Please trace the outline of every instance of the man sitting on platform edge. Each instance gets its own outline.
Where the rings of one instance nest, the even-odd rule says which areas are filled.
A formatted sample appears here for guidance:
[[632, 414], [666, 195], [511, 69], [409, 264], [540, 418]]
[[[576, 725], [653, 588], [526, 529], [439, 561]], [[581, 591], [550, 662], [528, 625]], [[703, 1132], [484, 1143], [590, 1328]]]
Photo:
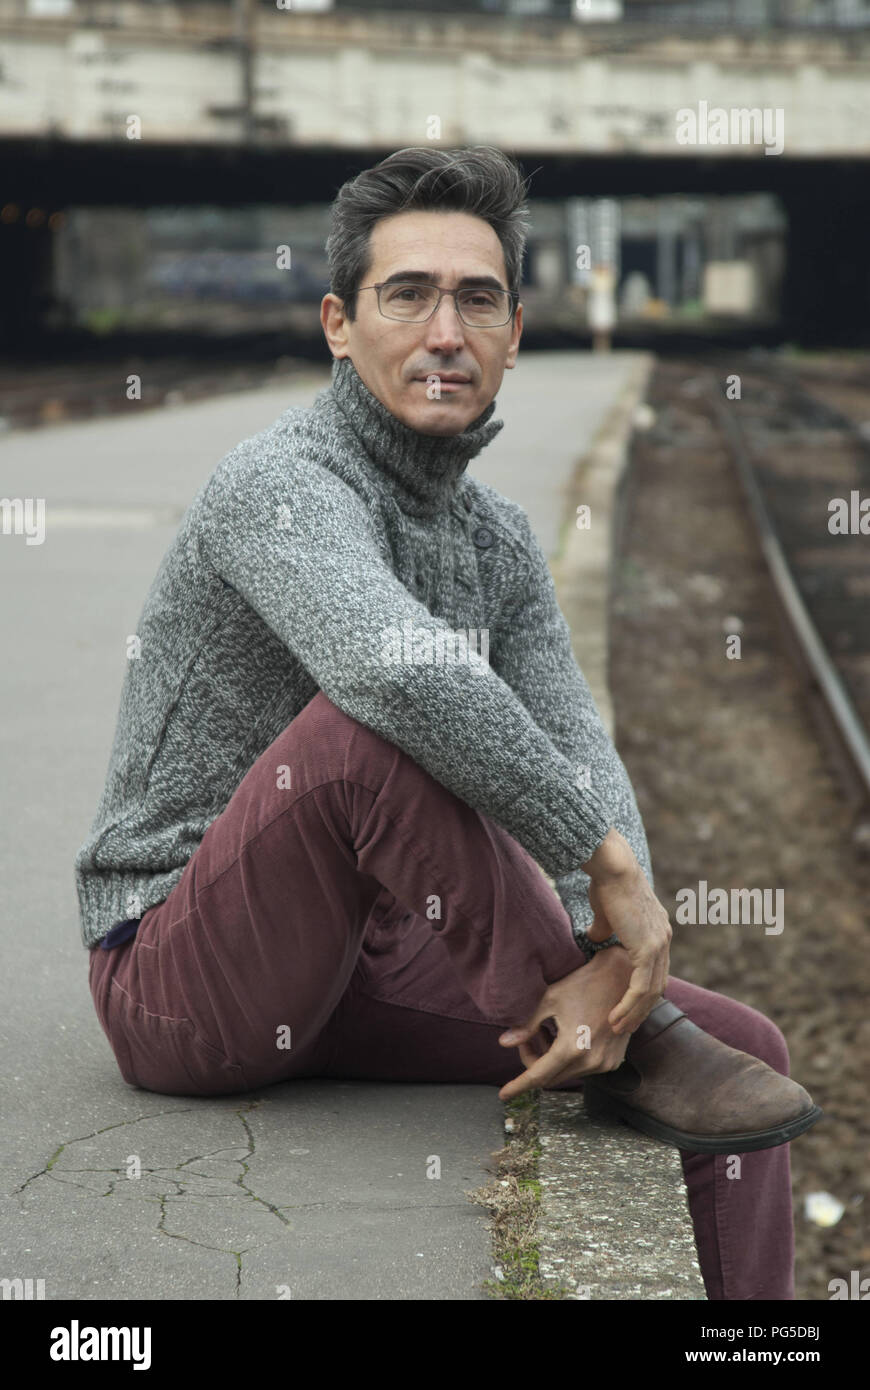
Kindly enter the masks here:
[[[786, 1040], [761, 1012], [668, 974], [671, 924], [655, 893], [647, 843], [631, 783], [576, 661], [546, 560], [523, 509], [466, 471], [504, 424], [492, 416], [505, 369], [516, 366], [523, 314], [519, 293], [528, 208], [518, 165], [493, 148], [401, 150], [343, 185], [335, 199], [327, 247], [331, 279], [320, 317], [333, 360], [331, 386], [230, 451], [193, 499], [151, 585], [139, 623], [140, 655], [128, 663], [104, 793], [75, 868], [92, 998], [125, 1082], [164, 1094], [218, 1095], [308, 1076], [496, 1084], [503, 1100], [535, 1087], [584, 1091], [591, 1110], [605, 1110], [679, 1148], [707, 1297], [722, 1300], [793, 1299], [794, 1240], [788, 1144], [822, 1113], [789, 1074]], [[460, 631], [479, 634], [460, 661], [432, 659]], [[726, 1182], [727, 1154], [744, 1154], [741, 1182]]]

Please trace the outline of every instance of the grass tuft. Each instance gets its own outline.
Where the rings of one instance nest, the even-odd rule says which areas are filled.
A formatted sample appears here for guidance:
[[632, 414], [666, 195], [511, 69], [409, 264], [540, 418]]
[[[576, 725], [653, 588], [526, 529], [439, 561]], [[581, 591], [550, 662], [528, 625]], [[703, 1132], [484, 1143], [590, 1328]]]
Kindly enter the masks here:
[[483, 1282], [482, 1288], [497, 1300], [563, 1300], [573, 1296], [565, 1286], [544, 1286], [540, 1275], [537, 1230], [540, 1190], [538, 1163], [541, 1151], [538, 1139], [539, 1092], [535, 1089], [505, 1102], [505, 1116], [508, 1141], [504, 1148], [492, 1154], [497, 1169], [491, 1182], [467, 1194], [470, 1200], [490, 1210], [494, 1264], [502, 1276]]

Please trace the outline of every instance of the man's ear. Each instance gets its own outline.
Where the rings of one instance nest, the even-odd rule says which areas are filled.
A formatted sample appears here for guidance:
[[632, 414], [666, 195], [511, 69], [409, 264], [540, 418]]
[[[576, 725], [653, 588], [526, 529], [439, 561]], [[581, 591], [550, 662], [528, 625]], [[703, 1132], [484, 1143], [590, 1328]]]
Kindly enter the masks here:
[[510, 340], [510, 345], [503, 365], [507, 367], [517, 367], [517, 354], [520, 350], [520, 339], [523, 334], [523, 304], [517, 301], [517, 310], [514, 316], [514, 325]]
[[324, 296], [321, 305], [320, 320], [327, 342], [334, 357], [340, 359], [348, 356], [348, 344], [349, 340], [348, 323], [343, 300], [330, 292]]

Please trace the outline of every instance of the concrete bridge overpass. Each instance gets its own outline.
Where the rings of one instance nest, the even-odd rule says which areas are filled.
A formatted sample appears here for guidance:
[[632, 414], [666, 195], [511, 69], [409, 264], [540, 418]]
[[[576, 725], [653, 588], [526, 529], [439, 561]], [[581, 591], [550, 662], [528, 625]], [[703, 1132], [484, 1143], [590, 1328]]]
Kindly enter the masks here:
[[[279, 147], [393, 148], [432, 139], [448, 144], [485, 143], [550, 154], [691, 155], [693, 147], [677, 143], [677, 111], [706, 103], [708, 109], [783, 111], [786, 157], [870, 157], [870, 32], [756, 32], [672, 34], [648, 26], [585, 24], [523, 17], [394, 12], [310, 14], [287, 10], [91, 1], [59, 15], [31, 13], [35, 0], [0, 0], [0, 131], [6, 139], [57, 137], [74, 141], [129, 141], [131, 116], [140, 123], [132, 138], [148, 144], [236, 145], [241, 138]], [[735, 150], [751, 160], [764, 151], [757, 140]]]
[[55, 16], [29, 12], [34, 0], [0, 0], [0, 297], [19, 294], [40, 257], [50, 253], [51, 213], [70, 206], [329, 201], [344, 178], [405, 144], [495, 144], [517, 155], [532, 178], [532, 197], [769, 191], [781, 199], [790, 227], [784, 330], [800, 341], [848, 340], [868, 320], [870, 284], [865, 262], [870, 220], [870, 32], [797, 32], [672, 35], [648, 27], [481, 15], [305, 12], [94, 2]]

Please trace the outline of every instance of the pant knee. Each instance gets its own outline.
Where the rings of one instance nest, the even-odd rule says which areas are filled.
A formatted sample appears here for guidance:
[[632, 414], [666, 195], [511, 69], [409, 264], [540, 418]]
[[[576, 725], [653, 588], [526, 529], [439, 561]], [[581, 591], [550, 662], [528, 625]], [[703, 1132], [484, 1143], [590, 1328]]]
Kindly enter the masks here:
[[337, 707], [323, 692], [319, 691], [284, 732], [285, 737], [296, 731], [300, 741], [309, 750], [315, 750], [320, 770], [339, 779], [353, 779], [358, 776], [367, 781], [372, 778], [377, 782], [392, 774], [398, 760], [407, 762], [407, 768], [413, 769], [417, 766], [403, 751], [375, 730]]
[[746, 1040], [738, 1045], [741, 1049], [758, 1058], [783, 1075], [789, 1075], [790, 1061], [787, 1043], [784, 1035], [780, 1029], [773, 1021], [760, 1011], [747, 1005], [742, 1005], [746, 1017], [741, 1031], [745, 1031]]
[[786, 1039], [777, 1025], [761, 1011], [740, 1001], [682, 980], [672, 977], [668, 983], [665, 994], [699, 1026], [731, 1047], [758, 1058], [784, 1075], [789, 1075], [790, 1060]]
[[320, 690], [286, 728], [280, 737], [302, 750], [302, 757], [313, 754], [319, 765], [327, 764], [339, 776], [348, 772], [355, 759], [368, 751], [372, 740], [379, 741], [377, 735], [333, 704]]

